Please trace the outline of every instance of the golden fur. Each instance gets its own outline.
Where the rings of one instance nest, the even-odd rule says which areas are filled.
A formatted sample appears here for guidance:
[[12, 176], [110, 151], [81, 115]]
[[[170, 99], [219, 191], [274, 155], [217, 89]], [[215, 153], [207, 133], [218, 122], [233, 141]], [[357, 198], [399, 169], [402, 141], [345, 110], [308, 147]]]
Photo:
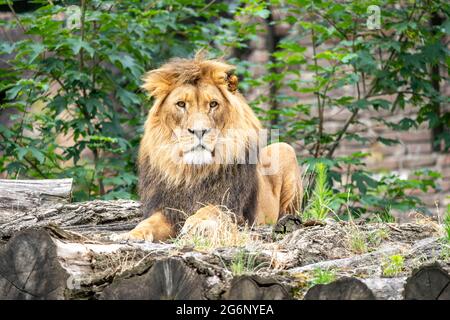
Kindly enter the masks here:
[[[262, 125], [237, 89], [237, 78], [233, 73], [234, 67], [220, 60], [206, 60], [201, 54], [192, 59], [175, 59], [155, 70], [145, 74], [143, 87], [155, 100], [148, 116], [139, 152], [140, 196], [144, 206], [144, 213], [148, 218], [139, 224], [135, 229], [118, 239], [163, 240], [176, 234], [185, 222], [186, 228], [205, 220], [205, 205], [224, 205], [235, 213], [238, 218], [243, 218], [250, 223], [275, 223], [281, 214], [298, 211], [302, 192], [300, 173], [293, 148], [283, 143], [274, 144], [255, 152], [259, 162], [253, 164], [241, 163], [243, 156], [247, 161], [258, 142], [258, 135]], [[275, 163], [277, 172], [265, 173], [266, 169]], [[202, 219], [196, 219], [196, 212], [202, 215]], [[209, 216], [215, 216], [213, 210]], [[182, 210], [185, 217], [179, 215]]]
[[[186, 129], [183, 123], [176, 123], [176, 115], [173, 114], [179, 111], [164, 105], [165, 110], [161, 110], [167, 98], [174, 90], [178, 89], [177, 96], [186, 96], [189, 89], [201, 86], [205, 87], [205, 91], [213, 91], [216, 87], [222, 96], [224, 101], [223, 107], [224, 111], [218, 125], [213, 124], [222, 137], [224, 143], [221, 147], [223, 157], [238, 157], [243, 148], [252, 143], [257, 143], [257, 131], [261, 129], [261, 124], [243, 98], [236, 90], [237, 80], [236, 76], [231, 74], [235, 67], [216, 60], [204, 60], [202, 56], [197, 56], [194, 60], [180, 59], [175, 59], [156, 70], [148, 72], [144, 78], [143, 88], [156, 100], [149, 114], [145, 126], [145, 132], [139, 149], [139, 162], [150, 155], [149, 159], [164, 174], [167, 181], [176, 186], [182, 183], [189, 185], [211, 174], [215, 174], [221, 167], [222, 163], [206, 166], [194, 166], [182, 163], [176, 163], [172, 160], [178, 156], [174, 154], [180, 150], [176, 147], [179, 142], [173, 134], [174, 129], [181, 125], [181, 130]], [[198, 109], [196, 113], [208, 113], [207, 109]], [[224, 159], [216, 159], [218, 163]], [[241, 136], [242, 132], [248, 136]]]

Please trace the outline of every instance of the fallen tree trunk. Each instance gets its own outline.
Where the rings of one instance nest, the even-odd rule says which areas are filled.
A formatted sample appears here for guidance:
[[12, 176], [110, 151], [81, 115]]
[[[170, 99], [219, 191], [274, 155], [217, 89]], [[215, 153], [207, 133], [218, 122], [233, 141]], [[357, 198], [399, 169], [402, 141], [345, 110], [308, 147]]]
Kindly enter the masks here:
[[137, 299], [141, 300], [156, 299], [245, 299], [286, 299], [290, 297], [289, 289], [275, 280], [269, 278], [249, 276], [234, 279], [231, 273], [223, 266], [210, 264], [207, 259], [196, 257], [196, 253], [176, 251], [173, 244], [140, 243], [125, 244], [109, 243], [95, 243], [82, 236], [61, 230], [54, 227], [39, 229], [30, 229], [17, 233], [0, 252], [0, 299]]
[[[181, 261], [174, 258], [163, 260], [149, 258], [164, 258], [172, 245], [146, 244], [105, 244], [93, 243], [82, 237], [78, 237], [55, 228], [31, 229], [17, 233], [0, 252], [0, 299], [75, 299], [98, 298], [142, 299], [173, 298], [200, 298], [202, 293], [200, 289], [203, 281]], [[111, 286], [113, 278], [117, 278]]]
[[350, 277], [343, 277], [328, 284], [322, 284], [314, 286], [310, 289], [309, 289], [304, 298], [306, 300], [400, 300], [402, 297], [403, 288], [405, 284], [405, 277], [395, 278], [379, 278], [361, 279]]
[[286, 287], [285, 287], [278, 282], [271, 279], [267, 279], [257, 276], [242, 276], [233, 279], [231, 286], [226, 296], [229, 300], [283, 300], [290, 299], [291, 295]]
[[71, 200], [72, 187], [73, 179], [31, 180], [14, 180], [0, 179], [0, 219], [3, 219], [9, 215], [18, 212], [22, 212], [29, 211], [36, 208], [57, 203], [69, 203]]
[[[360, 233], [368, 238], [380, 231], [383, 238], [366, 253], [355, 254], [346, 240], [350, 226], [346, 223], [329, 221], [319, 224], [307, 225], [292, 216], [274, 229], [276, 235], [272, 237], [272, 230], [267, 227], [253, 230], [257, 240], [252, 237], [240, 248], [234, 247], [199, 249], [194, 244], [166, 243], [115, 243], [109, 240], [110, 234], [132, 229], [142, 218], [141, 205], [136, 201], [93, 201], [81, 203], [67, 203], [68, 200], [52, 202], [49, 196], [44, 205], [31, 205], [15, 211], [0, 212], [0, 299], [246, 299], [393, 299], [448, 299], [448, 266], [441, 260], [443, 244], [438, 240], [435, 226], [431, 224], [369, 224], [358, 227]], [[395, 278], [382, 278], [382, 264], [393, 254], [403, 256], [405, 261], [403, 269]], [[308, 290], [316, 269], [334, 269], [337, 280], [330, 284], [314, 286]], [[438, 261], [440, 269], [426, 267], [412, 272], [423, 261]], [[15, 200], [0, 198], [1, 208], [7, 208]], [[236, 265], [244, 274], [234, 275]], [[46, 192], [34, 192], [39, 198]], [[255, 258], [247, 259], [243, 252]]]
[[98, 200], [94, 201], [68, 204], [55, 204], [37, 208], [33, 208], [27, 211], [20, 212], [16, 212], [0, 220], [0, 238], [7, 238], [19, 231], [29, 228], [45, 226], [52, 224], [57, 225], [67, 230], [100, 236], [106, 236], [113, 232], [118, 232], [131, 229], [142, 219], [141, 204], [136, 201], [121, 200], [113, 201], [103, 201]]
[[412, 275], [407, 280], [405, 288], [405, 299], [412, 300], [450, 300], [450, 267], [448, 264], [436, 263], [423, 266], [413, 271]]

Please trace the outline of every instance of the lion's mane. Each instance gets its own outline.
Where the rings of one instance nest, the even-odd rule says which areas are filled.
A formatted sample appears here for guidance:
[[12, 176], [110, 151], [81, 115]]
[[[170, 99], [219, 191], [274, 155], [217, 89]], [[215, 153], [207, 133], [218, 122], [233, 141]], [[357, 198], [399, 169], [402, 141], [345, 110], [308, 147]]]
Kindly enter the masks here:
[[[223, 205], [240, 217], [252, 223], [255, 217], [257, 189], [258, 189], [256, 164], [232, 162], [227, 164], [190, 165], [172, 161], [170, 150], [173, 143], [173, 133], [167, 123], [174, 120], [161, 108], [165, 99], [175, 87], [185, 84], [196, 84], [203, 81], [213, 84], [219, 89], [231, 107], [223, 121], [226, 123], [225, 129], [239, 129], [239, 136], [232, 136], [245, 150], [245, 155], [249, 156], [252, 147], [257, 146], [260, 123], [242, 95], [237, 90], [237, 78], [233, 73], [234, 67], [219, 60], [206, 60], [200, 55], [193, 59], [174, 59], [155, 70], [149, 72], [145, 75], [143, 87], [154, 99], [154, 103], [150, 111], [145, 125], [144, 134], [140, 147], [138, 160], [139, 180], [139, 194], [144, 207], [144, 214], [148, 216], [157, 211], [162, 210], [172, 223], [179, 227], [186, 217], [194, 213], [201, 207], [208, 204]], [[235, 150], [238, 154], [243, 150]]]

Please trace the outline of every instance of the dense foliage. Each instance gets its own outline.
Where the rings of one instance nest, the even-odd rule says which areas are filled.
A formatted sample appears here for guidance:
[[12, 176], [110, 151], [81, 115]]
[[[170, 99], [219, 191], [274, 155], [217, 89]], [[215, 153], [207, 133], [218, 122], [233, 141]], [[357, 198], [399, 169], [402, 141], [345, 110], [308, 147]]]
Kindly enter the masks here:
[[[191, 56], [199, 48], [207, 48], [212, 56], [224, 56], [238, 65], [241, 89], [244, 93], [255, 87], [269, 87], [269, 92], [252, 101], [252, 106], [267, 125], [280, 130], [282, 139], [290, 142], [299, 140], [310, 156], [299, 160], [312, 168], [315, 163], [321, 162], [328, 166], [334, 194], [329, 207], [337, 213], [359, 214], [369, 207], [375, 208], [381, 217], [388, 215], [391, 208], [406, 210], [420, 205], [419, 199], [407, 194], [414, 189], [426, 190], [434, 186], [439, 174], [431, 171], [420, 171], [415, 180], [403, 180], [391, 173], [376, 179], [364, 169], [364, 153], [357, 153], [342, 158], [333, 154], [344, 139], [362, 141], [368, 138], [348, 128], [355, 124], [364, 125], [358, 121], [361, 111], [367, 109], [395, 112], [408, 106], [415, 108], [415, 118], [405, 117], [393, 124], [381, 116], [374, 119], [396, 130], [413, 130], [425, 122], [434, 131], [434, 149], [446, 153], [450, 147], [450, 115], [443, 107], [449, 99], [440, 93], [439, 85], [444, 81], [436, 70], [449, 67], [448, 50], [444, 38], [450, 30], [448, 1], [345, 1], [313, 0], [262, 1], [254, 0], [216, 1], [200, 0], [120, 1], [42, 2], [38, 9], [24, 14], [15, 14], [12, 1], [2, 1], [14, 13], [15, 20], [1, 21], [1, 26], [8, 29], [19, 28], [25, 33], [24, 40], [0, 42], [0, 53], [9, 56], [6, 69], [1, 70], [0, 89], [6, 92], [6, 98], [0, 108], [13, 110], [10, 126], [0, 125], [0, 172], [6, 171], [9, 178], [24, 177], [50, 178], [75, 177], [77, 190], [75, 196], [77, 200], [99, 197], [110, 199], [135, 197], [136, 176], [135, 163], [136, 151], [150, 102], [139, 88], [143, 72], [174, 56]], [[264, 77], [254, 78], [249, 71], [251, 63], [245, 59], [250, 42], [265, 34], [271, 37], [267, 42], [270, 60]], [[346, 109], [350, 115], [344, 127], [333, 133], [324, 129], [324, 113], [327, 108]], [[381, 29], [369, 30], [366, 23], [372, 13], [368, 9], [368, 5], [378, 5], [381, 9]], [[274, 26], [288, 23], [289, 34], [281, 39], [273, 35]], [[306, 104], [296, 98], [295, 93], [313, 93], [317, 100], [312, 104]], [[345, 86], [356, 87], [356, 95], [336, 96], [333, 92]], [[311, 37], [313, 52], [311, 56], [300, 40]], [[379, 136], [378, 142], [389, 145], [399, 142]], [[314, 72], [313, 80], [305, 80], [304, 72]]]

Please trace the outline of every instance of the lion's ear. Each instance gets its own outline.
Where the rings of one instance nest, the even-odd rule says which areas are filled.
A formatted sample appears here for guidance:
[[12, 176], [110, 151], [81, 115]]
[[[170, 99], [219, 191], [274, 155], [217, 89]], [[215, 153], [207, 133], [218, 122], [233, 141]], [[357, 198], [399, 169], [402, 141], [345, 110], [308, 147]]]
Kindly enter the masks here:
[[235, 72], [228, 72], [226, 82], [227, 82], [228, 90], [233, 93], [234, 93], [237, 91], [238, 87], [238, 81], [239, 83], [238, 77], [233, 73]]
[[146, 73], [143, 78], [143, 83], [141, 87], [148, 92], [149, 95], [157, 99], [165, 96], [169, 93], [171, 85], [171, 78], [169, 74], [163, 70], [157, 69]]

